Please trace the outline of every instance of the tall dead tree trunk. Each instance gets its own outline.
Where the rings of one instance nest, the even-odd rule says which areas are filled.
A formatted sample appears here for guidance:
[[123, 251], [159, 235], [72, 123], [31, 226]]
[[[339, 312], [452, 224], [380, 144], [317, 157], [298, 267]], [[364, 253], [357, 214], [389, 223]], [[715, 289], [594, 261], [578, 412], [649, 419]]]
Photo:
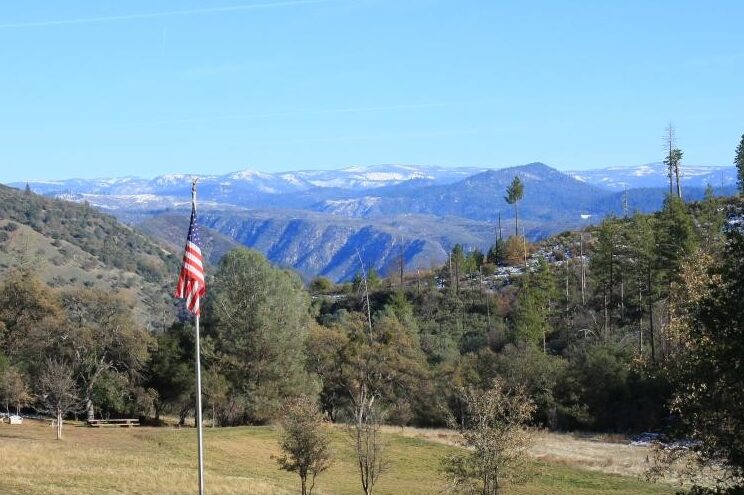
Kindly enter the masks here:
[[669, 181], [669, 193], [671, 196], [674, 192], [673, 182], [674, 178], [673, 150], [676, 143], [676, 139], [675, 130], [673, 125], [670, 121], [665, 130], [664, 139], [665, 148], [668, 154], [666, 162]]
[[583, 245], [583, 230], [580, 234], [580, 283], [582, 302], [582, 306], [586, 306], [585, 289], [586, 285], [584, 252]]
[[372, 330], [371, 308], [370, 304], [369, 295], [369, 290], [368, 285], [367, 276], [364, 264], [359, 251], [357, 249], [357, 255], [360, 262], [361, 269], [362, 273], [361, 275], [362, 277], [364, 293], [366, 309], [368, 327], [369, 331], [369, 338], [371, 338]]

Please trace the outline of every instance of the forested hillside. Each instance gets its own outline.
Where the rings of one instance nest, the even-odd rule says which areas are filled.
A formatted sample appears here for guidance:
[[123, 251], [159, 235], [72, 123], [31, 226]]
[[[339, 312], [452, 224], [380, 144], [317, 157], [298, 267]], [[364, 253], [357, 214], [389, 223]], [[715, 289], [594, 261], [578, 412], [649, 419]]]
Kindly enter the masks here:
[[137, 319], [146, 325], [163, 325], [164, 311], [169, 322], [174, 316], [173, 306], [169, 296], [177, 269], [179, 256], [165, 250], [163, 246], [128, 226], [88, 205], [46, 198], [26, 191], [0, 186], [0, 271], [5, 274], [17, 269], [27, 271], [55, 287], [84, 287], [120, 294], [136, 311]]

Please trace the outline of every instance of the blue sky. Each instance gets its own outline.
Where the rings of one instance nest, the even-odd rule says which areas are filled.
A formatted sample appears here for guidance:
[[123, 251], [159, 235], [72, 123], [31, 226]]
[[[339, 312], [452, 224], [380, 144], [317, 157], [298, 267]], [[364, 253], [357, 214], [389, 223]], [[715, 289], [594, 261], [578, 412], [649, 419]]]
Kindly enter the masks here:
[[126, 1], [4, 2], [0, 22], [0, 181], [132, 175], [147, 177], [174, 172], [223, 173], [244, 168], [271, 171], [398, 163], [425, 165], [502, 167], [540, 160], [563, 170], [639, 164], [663, 159], [661, 137], [668, 121], [674, 122], [686, 163], [728, 165], [744, 129], [744, 1], [637, 1], [315, 0]]

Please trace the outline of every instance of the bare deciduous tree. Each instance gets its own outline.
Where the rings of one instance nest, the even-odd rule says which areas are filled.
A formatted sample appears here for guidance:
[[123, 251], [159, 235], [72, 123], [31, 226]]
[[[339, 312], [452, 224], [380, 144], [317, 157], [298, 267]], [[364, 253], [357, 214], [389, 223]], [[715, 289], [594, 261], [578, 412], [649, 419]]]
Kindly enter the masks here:
[[348, 430], [356, 454], [362, 490], [365, 495], [372, 495], [375, 485], [379, 478], [387, 469], [388, 465], [384, 452], [385, 445], [381, 432], [382, 419], [380, 409], [375, 403], [375, 394], [369, 394], [366, 386], [361, 386], [359, 395], [355, 398], [354, 421]]
[[465, 406], [464, 417], [456, 426], [461, 438], [461, 443], [469, 451], [450, 455], [443, 460], [443, 471], [453, 492], [476, 495], [498, 495], [505, 481], [519, 482], [524, 480], [524, 466], [527, 456], [527, 450], [531, 442], [531, 434], [526, 425], [535, 410], [535, 405], [523, 389], [506, 390], [503, 380], [496, 378], [491, 389], [483, 391], [470, 389], [463, 392], [463, 401]]
[[315, 401], [308, 396], [301, 396], [290, 400], [285, 403], [281, 424], [282, 430], [280, 446], [284, 454], [276, 460], [282, 470], [298, 473], [301, 483], [301, 495], [312, 495], [316, 478], [319, 474], [328, 469], [332, 463], [332, 454], [330, 448], [330, 440], [325, 429], [325, 420]]
[[14, 405], [16, 409], [16, 414], [20, 415], [21, 408], [29, 402], [31, 398], [29, 389], [23, 374], [14, 367], [10, 367], [0, 374], [0, 396], [5, 404], [6, 413], [10, 414], [10, 405]]
[[81, 402], [77, 394], [76, 384], [72, 368], [64, 362], [50, 359], [45, 364], [44, 368], [39, 377], [38, 384], [39, 400], [46, 412], [55, 416], [56, 420], [56, 440], [62, 440], [63, 419], [66, 414], [78, 410]]
[[357, 253], [362, 269], [362, 278], [368, 325], [367, 343], [369, 347], [366, 351], [359, 354], [355, 369], [356, 379], [347, 384], [352, 403], [353, 421], [348, 429], [357, 458], [362, 488], [365, 495], [372, 495], [375, 484], [385, 469], [386, 465], [383, 453], [383, 443], [380, 433], [381, 419], [379, 409], [375, 404], [375, 400], [380, 396], [379, 390], [373, 384], [380, 381], [379, 371], [371, 362], [371, 352], [374, 342], [371, 308], [369, 300], [369, 286], [362, 259], [358, 249]]

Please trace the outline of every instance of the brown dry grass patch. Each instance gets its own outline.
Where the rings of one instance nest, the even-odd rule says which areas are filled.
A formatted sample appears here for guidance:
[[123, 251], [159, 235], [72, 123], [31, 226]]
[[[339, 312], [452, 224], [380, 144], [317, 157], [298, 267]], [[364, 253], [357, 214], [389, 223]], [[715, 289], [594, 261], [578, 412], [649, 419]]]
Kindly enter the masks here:
[[[113, 494], [176, 495], [194, 493], [196, 485], [196, 431], [192, 428], [123, 428], [97, 429], [80, 426], [65, 426], [65, 440], [57, 442], [47, 422], [27, 421], [21, 426], [0, 425], [0, 495], [88, 495]], [[297, 492], [297, 476], [279, 470], [273, 457], [278, 453], [276, 429], [271, 426], [205, 429], [206, 482], [209, 495], [225, 494], [284, 495]], [[454, 436], [450, 431], [388, 428], [385, 434], [391, 467], [381, 480], [375, 492], [379, 495], [427, 495], [440, 492], [443, 482], [438, 473], [441, 458], [453, 449]], [[637, 479], [587, 471], [556, 457], [548, 462], [537, 460], [531, 468], [536, 476], [526, 485], [507, 488], [506, 494], [543, 495], [559, 493], [590, 494], [657, 494], [673, 492], [669, 486], [648, 484]], [[349, 495], [361, 493], [353, 453], [343, 430], [337, 427], [332, 433], [336, 463], [318, 479], [317, 495]]]

